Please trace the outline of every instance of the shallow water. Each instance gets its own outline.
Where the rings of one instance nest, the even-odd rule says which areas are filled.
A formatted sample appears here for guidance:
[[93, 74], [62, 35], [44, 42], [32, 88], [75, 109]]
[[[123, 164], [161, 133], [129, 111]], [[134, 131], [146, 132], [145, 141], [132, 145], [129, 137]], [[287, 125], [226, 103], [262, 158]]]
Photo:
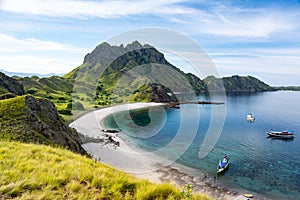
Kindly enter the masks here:
[[[226, 100], [225, 105], [181, 105], [181, 109], [167, 109], [166, 113], [157, 112], [153, 111], [150, 117], [148, 113], [149, 109], [144, 109], [133, 112], [129, 115], [123, 112], [108, 117], [105, 122], [106, 126], [122, 129], [134, 146], [145, 151], [155, 151], [161, 149], [174, 140], [175, 136], [180, 132], [182, 124], [186, 125], [184, 131], [186, 138], [193, 138], [192, 144], [187, 145], [188, 149], [183, 152], [183, 147], [190, 141], [184, 137], [176, 141], [176, 145], [159, 155], [168, 158], [174, 158], [174, 155], [181, 155], [176, 162], [186, 166], [198, 169], [202, 172], [216, 176], [216, 168], [219, 160], [226, 154], [230, 154], [230, 168], [222, 175], [217, 177], [217, 181], [229, 187], [249, 191], [274, 199], [300, 199], [300, 193], [300, 105], [300, 92], [296, 92], [278, 91], [279, 92], [269, 92], [246, 94], [228, 94]], [[211, 121], [213, 106], [218, 111], [218, 106], [226, 106], [226, 116], [221, 135], [213, 149], [205, 158], [199, 159], [199, 151]], [[296, 136], [294, 140], [273, 140], [267, 137], [266, 132], [271, 129], [276, 130], [283, 130], [292, 129]], [[194, 113], [198, 108], [200, 112], [199, 128], [195, 134], [187, 129], [195, 123], [195, 118]], [[247, 122], [246, 116], [249, 112], [254, 114], [256, 119], [254, 123]], [[140, 131], [151, 132], [150, 137], [141, 137], [133, 134], [139, 134]], [[197, 99], [209, 101], [209, 95], [201, 94]], [[184, 115], [184, 120], [182, 117], [182, 112], [189, 113], [189, 115]], [[118, 126], [114, 122], [118, 121]], [[137, 127], [142, 127], [139, 131]]]

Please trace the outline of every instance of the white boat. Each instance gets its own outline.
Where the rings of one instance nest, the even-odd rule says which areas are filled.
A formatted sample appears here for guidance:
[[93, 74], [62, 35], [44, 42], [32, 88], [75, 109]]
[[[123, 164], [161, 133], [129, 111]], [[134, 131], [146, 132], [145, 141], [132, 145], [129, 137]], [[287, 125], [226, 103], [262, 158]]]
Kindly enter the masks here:
[[247, 114], [247, 121], [252, 122], [256, 121], [255, 120], [255, 116], [254, 118], [253, 114]]
[[289, 131], [272, 131], [272, 130], [266, 133], [271, 137], [278, 138], [287, 139], [291, 139], [295, 137], [293, 131], [287, 130]]

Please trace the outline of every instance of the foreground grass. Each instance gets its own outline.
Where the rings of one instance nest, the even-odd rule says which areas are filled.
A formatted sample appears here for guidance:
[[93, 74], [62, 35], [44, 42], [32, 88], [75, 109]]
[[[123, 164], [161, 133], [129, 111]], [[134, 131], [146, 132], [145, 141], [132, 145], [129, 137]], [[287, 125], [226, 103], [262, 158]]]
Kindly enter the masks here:
[[193, 195], [191, 198], [181, 194], [180, 190], [168, 184], [157, 184], [151, 183], [146, 180], [139, 180], [132, 176], [92, 160], [86, 157], [75, 154], [67, 150], [40, 145], [0, 141], [0, 198], [35, 199], [150, 199], [201, 199], [205, 200], [210, 199], [205, 195]]

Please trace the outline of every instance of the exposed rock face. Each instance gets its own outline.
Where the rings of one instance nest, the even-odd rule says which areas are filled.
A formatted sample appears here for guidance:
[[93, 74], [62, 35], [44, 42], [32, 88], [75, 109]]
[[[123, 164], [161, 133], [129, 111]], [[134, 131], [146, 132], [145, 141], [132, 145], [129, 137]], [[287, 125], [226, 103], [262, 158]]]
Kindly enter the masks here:
[[45, 99], [36, 99], [31, 96], [26, 96], [25, 102], [27, 106], [31, 113], [30, 119], [28, 122], [33, 129], [38, 132], [42, 134], [53, 143], [66, 147], [71, 150], [79, 153], [84, 154], [85, 150], [81, 146], [81, 141], [78, 134], [75, 130], [72, 130], [65, 125], [61, 120], [56, 109], [55, 105], [51, 102]]
[[104, 42], [97, 46], [92, 52], [87, 54], [84, 58], [83, 64], [84, 63], [90, 63], [94, 65], [98, 63], [102, 65], [102, 66], [106, 66], [119, 57], [131, 51], [142, 49], [146, 47], [148, 48], [151, 46], [143, 46], [137, 41], [135, 41], [130, 44], [126, 45], [126, 47], [125, 48], [123, 44], [119, 46], [112, 46], [108, 43]]
[[17, 95], [22, 95], [26, 94], [26, 93], [22, 84], [21, 84], [15, 79], [5, 75], [4, 73], [0, 72], [0, 95], [9, 93]]
[[37, 143], [64, 147], [74, 152], [82, 154], [86, 154], [85, 150], [81, 146], [81, 141], [79, 135], [75, 130], [71, 129], [64, 124], [59, 116], [55, 106], [53, 103], [45, 99], [35, 98], [29, 95], [26, 95], [0, 101], [0, 139], [3, 138], [9, 140], [31, 143]]
[[[132, 89], [135, 88], [133, 96], [130, 100], [135, 101], [174, 102], [174, 98], [169, 96], [170, 90], [166, 89], [167, 87], [175, 93], [191, 93], [196, 92], [219, 91], [257, 92], [274, 90], [275, 89], [251, 76], [236, 76], [221, 78], [217, 78], [210, 76], [202, 80], [194, 74], [189, 73], [185, 73], [178, 68], [167, 61], [162, 53], [150, 45], [141, 45], [139, 42], [135, 41], [128, 45], [112, 46], [105, 42], [99, 45], [90, 53], [85, 56], [83, 64], [68, 74], [66, 77], [75, 78], [80, 84], [78, 88], [84, 88], [84, 93], [95, 94], [94, 98], [97, 105], [110, 105], [110, 101], [111, 97], [118, 102], [124, 101]], [[121, 92], [112, 94], [119, 80], [123, 80], [121, 87], [125, 94]], [[127, 78], [130, 82], [123, 83]]]
[[170, 92], [164, 87], [162, 85], [152, 84], [151, 87], [152, 92], [151, 93], [151, 101], [154, 102], [163, 103], [178, 102], [178, 100], [174, 94]]

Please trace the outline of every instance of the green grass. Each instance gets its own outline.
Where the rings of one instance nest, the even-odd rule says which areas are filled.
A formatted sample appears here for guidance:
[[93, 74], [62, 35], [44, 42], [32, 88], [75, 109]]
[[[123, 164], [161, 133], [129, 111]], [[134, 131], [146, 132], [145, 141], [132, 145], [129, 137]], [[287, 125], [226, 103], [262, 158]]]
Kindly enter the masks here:
[[196, 194], [191, 197], [184, 196], [179, 189], [169, 184], [157, 184], [151, 183], [146, 180], [140, 180], [130, 175], [102, 164], [96, 162], [91, 159], [71, 152], [67, 150], [41, 145], [1, 141], [0, 146], [0, 198], [33, 199], [144, 199], [198, 199], [206, 200], [210, 199], [206, 195]]
[[39, 98], [35, 98], [30, 95], [24, 95], [0, 101], [0, 140], [9, 141], [17, 141], [27, 143], [34, 143], [50, 145], [55, 147], [62, 146], [76, 152], [85, 153], [81, 147], [80, 138], [76, 132], [64, 125], [63, 121], [58, 115], [53, 104], [49, 101]]
[[35, 76], [31, 76], [33, 77], [18, 78], [19, 81], [23, 84], [25, 89], [27, 93], [37, 97], [45, 98], [52, 101], [56, 106], [59, 110], [64, 110], [67, 108], [67, 104], [71, 102], [72, 99], [73, 85], [74, 80], [60, 77], [56, 76], [53, 76], [45, 78], [39, 78]]
[[0, 101], [0, 138], [8, 140], [14, 140], [26, 142], [35, 142], [47, 144], [52, 144], [52, 142], [46, 138], [41, 134], [32, 129], [27, 122], [31, 116], [30, 112], [25, 104], [25, 100], [26, 96], [21, 96], [13, 98]]

